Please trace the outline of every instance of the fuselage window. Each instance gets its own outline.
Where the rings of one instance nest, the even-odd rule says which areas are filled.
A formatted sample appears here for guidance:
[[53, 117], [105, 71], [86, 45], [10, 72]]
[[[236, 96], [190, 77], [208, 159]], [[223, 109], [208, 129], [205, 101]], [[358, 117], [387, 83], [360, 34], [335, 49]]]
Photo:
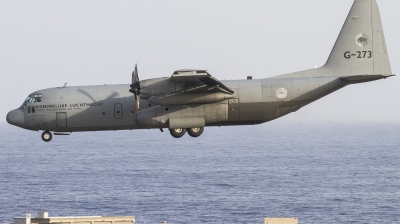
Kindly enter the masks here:
[[28, 106], [28, 113], [35, 113], [35, 106]]

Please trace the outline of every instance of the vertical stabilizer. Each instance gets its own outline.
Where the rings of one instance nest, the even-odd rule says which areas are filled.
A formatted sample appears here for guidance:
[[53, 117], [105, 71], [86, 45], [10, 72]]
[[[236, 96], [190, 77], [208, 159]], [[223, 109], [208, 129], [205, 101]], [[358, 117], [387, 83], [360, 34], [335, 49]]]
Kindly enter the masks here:
[[340, 76], [363, 75], [392, 75], [385, 41], [379, 10], [376, 0], [355, 0], [327, 62], [322, 68], [326, 73], [326, 75]]

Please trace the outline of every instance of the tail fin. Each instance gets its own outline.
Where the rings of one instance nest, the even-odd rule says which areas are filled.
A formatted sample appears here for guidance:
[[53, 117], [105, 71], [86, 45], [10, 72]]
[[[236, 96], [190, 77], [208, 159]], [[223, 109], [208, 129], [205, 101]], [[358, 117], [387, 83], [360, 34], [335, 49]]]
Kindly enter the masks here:
[[324, 70], [324, 75], [341, 76], [368, 75], [392, 75], [389, 60], [378, 6], [376, 0], [355, 0], [336, 42], [326, 64], [320, 69]]

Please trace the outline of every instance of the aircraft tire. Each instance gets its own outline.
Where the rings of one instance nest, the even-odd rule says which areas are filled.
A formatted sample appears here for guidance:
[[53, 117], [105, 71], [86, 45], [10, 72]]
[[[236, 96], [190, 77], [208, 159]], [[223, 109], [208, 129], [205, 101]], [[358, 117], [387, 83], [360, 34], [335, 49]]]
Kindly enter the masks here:
[[41, 137], [43, 141], [48, 142], [52, 140], [52, 133], [48, 131], [44, 131], [41, 136]]
[[176, 138], [180, 138], [186, 133], [186, 129], [180, 128], [176, 129], [168, 129], [170, 130], [170, 134], [174, 137]]
[[192, 137], [198, 137], [203, 133], [204, 129], [204, 127], [200, 127], [198, 128], [192, 128], [188, 129], [188, 134]]

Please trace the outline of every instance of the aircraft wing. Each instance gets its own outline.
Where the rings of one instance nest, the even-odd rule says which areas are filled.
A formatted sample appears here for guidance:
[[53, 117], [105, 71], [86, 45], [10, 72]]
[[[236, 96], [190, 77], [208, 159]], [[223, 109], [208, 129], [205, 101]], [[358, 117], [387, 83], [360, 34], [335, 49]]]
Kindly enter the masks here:
[[210, 75], [206, 70], [194, 70], [184, 69], [182, 70], [178, 70], [173, 73], [170, 79], [171, 82], [180, 83], [184, 83], [184, 92], [196, 92], [200, 91], [219, 92], [230, 94], [235, 93], [231, 89], [227, 87], [218, 80]]

